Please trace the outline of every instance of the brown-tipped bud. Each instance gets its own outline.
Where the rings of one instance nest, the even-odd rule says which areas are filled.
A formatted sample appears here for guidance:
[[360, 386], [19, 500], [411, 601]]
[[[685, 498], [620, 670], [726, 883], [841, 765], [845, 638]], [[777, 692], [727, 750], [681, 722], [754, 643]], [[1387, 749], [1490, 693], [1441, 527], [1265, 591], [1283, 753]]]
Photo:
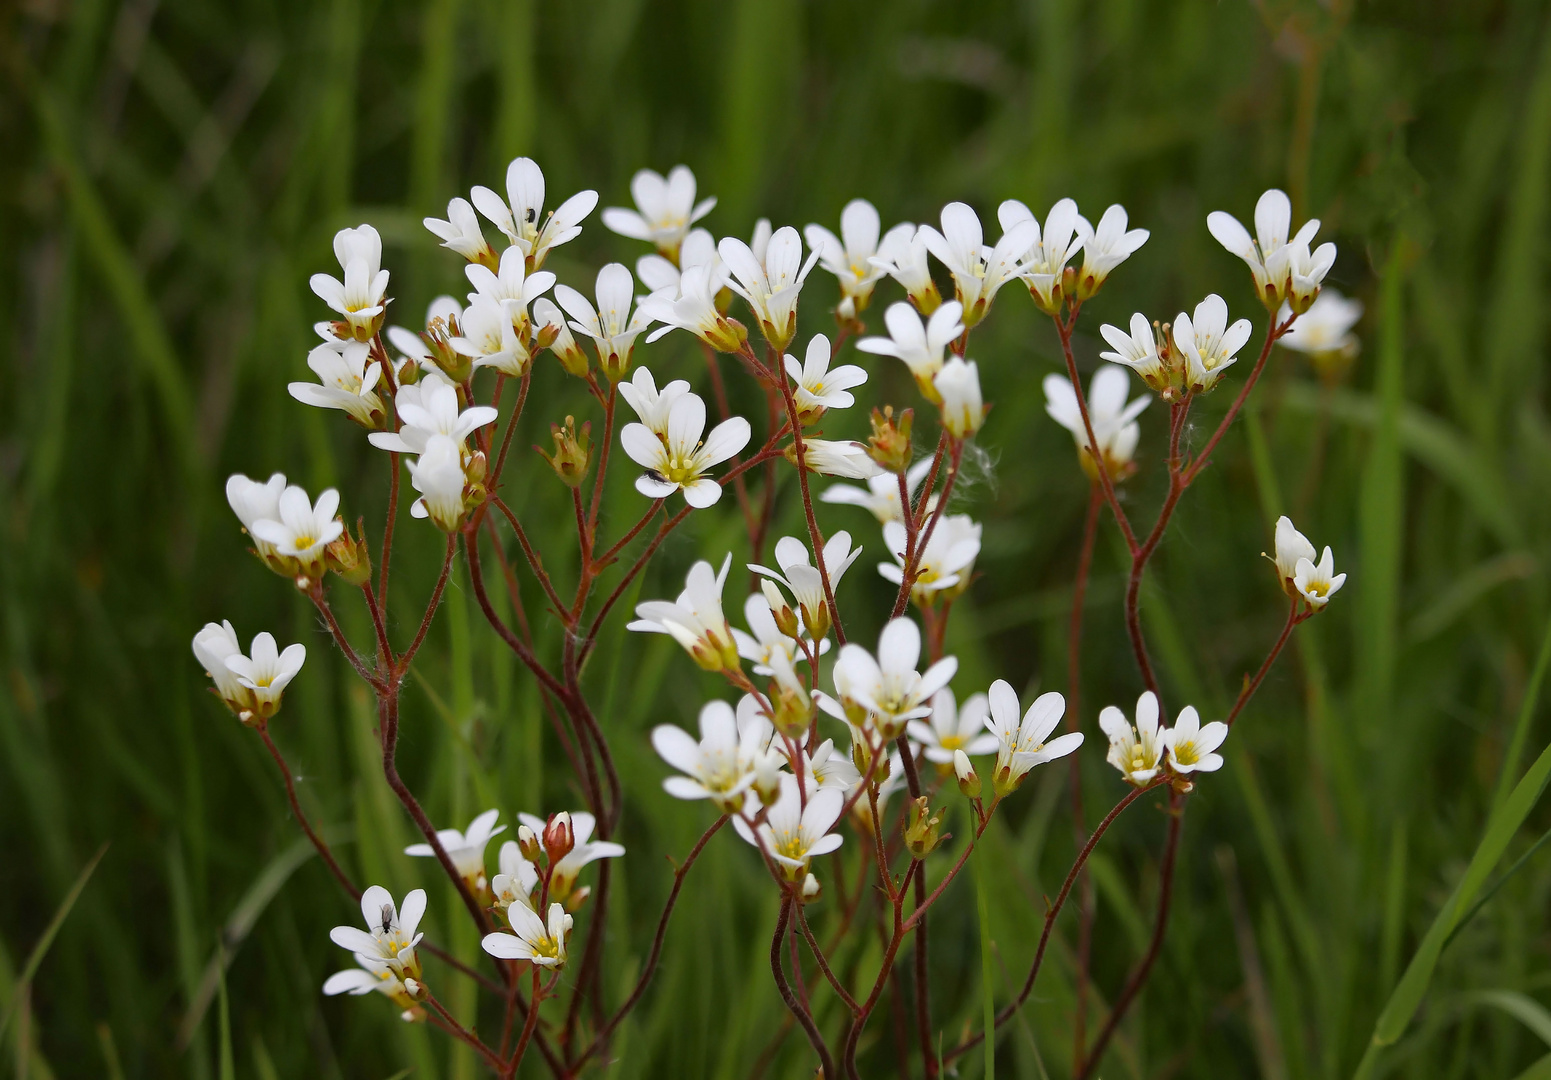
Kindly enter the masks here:
[[398, 386], [412, 385], [419, 381], [422, 371], [417, 361], [410, 358], [405, 358], [395, 371], [395, 378]]
[[962, 750], [955, 750], [953, 763], [959, 788], [964, 795], [971, 798], [977, 798], [981, 791], [981, 782], [967, 754]]
[[892, 406], [885, 406], [881, 411], [875, 408], [871, 412], [871, 433], [868, 440], [868, 455], [887, 472], [902, 473], [909, 467], [911, 456], [911, 431], [913, 423], [913, 409], [907, 408], [896, 416]]
[[715, 326], [700, 335], [702, 340], [718, 351], [729, 353], [740, 353], [748, 335], [747, 328], [738, 320], [728, 317], [722, 317]]
[[550, 818], [546, 826], [542, 837], [544, 849], [549, 858], [552, 867], [572, 851], [575, 845], [575, 836], [570, 814], [562, 811]]
[[828, 633], [831, 626], [831, 619], [829, 609], [826, 603], [822, 602], [813, 607], [803, 603], [800, 608], [803, 623], [811, 638], [815, 642], [822, 642]]
[[532, 352], [536, 352], [552, 346], [557, 339], [561, 328], [552, 324], [536, 326], [534, 334]]
[[588, 470], [590, 462], [590, 421], [584, 422], [578, 430], [573, 416], [566, 416], [564, 425], [550, 424], [555, 449], [553, 455], [536, 446], [535, 450], [548, 461], [558, 477], [569, 487], [576, 488], [580, 486]]
[[1061, 280], [1061, 293], [1066, 299], [1071, 300], [1077, 297], [1079, 293], [1079, 272], [1077, 268], [1069, 265], [1063, 269]]
[[536, 864], [543, 849], [540, 841], [533, 829], [526, 825], [520, 825], [517, 832], [517, 840], [521, 853], [525, 859]]
[[463, 385], [473, 376], [473, 359], [456, 351], [451, 344], [451, 338], [460, 336], [460, 329], [452, 316], [437, 316], [430, 321], [425, 332], [420, 335], [430, 350], [432, 361], [454, 384]]
[[488, 469], [488, 461], [484, 451], [474, 451], [465, 467], [465, 478], [470, 485], [482, 485], [487, 475]]
[[764, 597], [769, 605], [777, 627], [783, 635], [796, 639], [799, 635], [798, 616], [778, 587], [769, 578], [762, 578], [760, 587]]
[[370, 580], [372, 571], [371, 561], [362, 526], [358, 521], [358, 536], [353, 538], [347, 530], [325, 548], [325, 561], [328, 569], [336, 574], [349, 584], [360, 587]]
[[927, 796], [922, 796], [912, 801], [909, 808], [908, 820], [904, 827], [904, 835], [906, 846], [915, 858], [920, 859], [930, 854], [940, 843], [943, 838], [941, 830], [943, 811], [931, 812]]
[[808, 873], [804, 880], [801, 891], [801, 900], [804, 905], [812, 904], [820, 899], [822, 895], [822, 885], [815, 875]]
[[566, 911], [573, 914], [579, 911], [591, 894], [591, 886], [582, 886], [571, 890], [561, 902]]

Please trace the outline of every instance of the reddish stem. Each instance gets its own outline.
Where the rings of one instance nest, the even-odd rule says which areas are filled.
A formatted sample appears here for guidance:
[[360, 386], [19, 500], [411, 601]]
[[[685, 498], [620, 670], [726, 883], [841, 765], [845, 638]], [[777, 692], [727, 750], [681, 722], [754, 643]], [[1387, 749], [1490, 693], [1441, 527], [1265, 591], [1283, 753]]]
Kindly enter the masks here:
[[361, 893], [337, 862], [328, 844], [314, 829], [300, 807], [292, 774], [284, 758], [270, 735], [266, 721], [261, 721], [254, 725], [281, 773], [291, 811], [308, 839], [337, 881], [352, 898], [359, 901]]
[[820, 1060], [822, 1071], [821, 1075], [826, 1078], [836, 1076], [833, 1059], [811, 1014], [796, 997], [784, 974], [781, 953], [783, 940], [787, 931], [793, 902], [788, 894], [783, 899], [772, 944], [770, 956], [773, 975], [780, 995], [787, 1008], [803, 1029]]
[[403, 678], [424, 640], [438, 608], [449, 577], [456, 548], [456, 533], [449, 533], [443, 562], [440, 573], [417, 632], [410, 645], [395, 664], [394, 676], [395, 684]]
[[[1090, 484], [1090, 493], [1073, 592], [1073, 603], [1069, 626], [1068, 701], [1065, 726], [1069, 732], [1080, 730], [1081, 670], [1081, 645], [1085, 595], [1090, 573], [1099, 517], [1103, 502], [1103, 493], [1096, 481]], [[1096, 909], [1095, 891], [1091, 875], [1080, 874], [1079, 923], [1076, 957], [1074, 1028], [1074, 1060], [1079, 1062], [1086, 1041], [1085, 1031], [1092, 932]], [[1087, 840], [1082, 788], [1080, 755], [1068, 755], [1075, 846], [1080, 850]]]

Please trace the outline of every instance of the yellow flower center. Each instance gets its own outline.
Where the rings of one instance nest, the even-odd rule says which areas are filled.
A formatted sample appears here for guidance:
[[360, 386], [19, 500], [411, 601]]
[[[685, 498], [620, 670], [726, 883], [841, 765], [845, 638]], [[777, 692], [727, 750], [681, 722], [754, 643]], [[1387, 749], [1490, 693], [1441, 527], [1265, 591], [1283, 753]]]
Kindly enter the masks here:
[[1200, 756], [1191, 740], [1175, 744], [1173, 751], [1173, 757], [1177, 764], [1189, 766], [1197, 764]]
[[954, 750], [962, 748], [967, 742], [962, 736], [955, 734], [940, 737], [939, 743], [942, 749], [947, 750]]

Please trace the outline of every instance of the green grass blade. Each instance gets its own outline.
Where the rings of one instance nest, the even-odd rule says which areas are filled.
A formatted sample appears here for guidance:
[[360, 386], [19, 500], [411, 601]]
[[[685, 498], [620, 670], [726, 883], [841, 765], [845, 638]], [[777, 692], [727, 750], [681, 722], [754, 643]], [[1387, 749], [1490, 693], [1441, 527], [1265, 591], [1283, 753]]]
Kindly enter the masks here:
[[1507, 797], [1528, 739], [1530, 726], [1548, 668], [1551, 664], [1551, 623], [1548, 623], [1531, 677], [1526, 687], [1512, 737], [1505, 755], [1493, 802], [1494, 811], [1499, 808]]
[[1475, 992], [1466, 996], [1467, 1003], [1491, 1006], [1509, 1014], [1519, 1021], [1545, 1043], [1551, 1047], [1551, 1012], [1542, 1005], [1522, 992], [1499, 989]]
[[0, 1015], [0, 1040], [2, 1040], [12, 1017], [25, 997], [32, 980], [63, 924], [108, 848], [106, 842], [85, 866], [63, 899], [32, 950], [11, 990], [11, 999], [4, 1013]]
[[991, 936], [990, 923], [988, 867], [982, 859], [975, 864], [975, 876], [981, 962], [981, 985], [984, 1043], [984, 1075], [987, 1080], [995, 1080], [996, 1071], [995, 978], [994, 944]]

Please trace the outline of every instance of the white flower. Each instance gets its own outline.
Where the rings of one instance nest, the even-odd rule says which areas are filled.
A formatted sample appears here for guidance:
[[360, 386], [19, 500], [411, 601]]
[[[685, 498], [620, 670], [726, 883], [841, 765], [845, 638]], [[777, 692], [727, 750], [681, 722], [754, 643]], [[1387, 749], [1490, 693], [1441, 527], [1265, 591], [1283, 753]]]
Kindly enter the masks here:
[[668, 422], [674, 402], [689, 392], [690, 384], [684, 380], [675, 380], [668, 383], [659, 392], [650, 370], [644, 367], [637, 367], [630, 381], [619, 383], [619, 391], [647, 429], [660, 438], [665, 439], [668, 431]]
[[498, 856], [499, 872], [491, 880], [491, 889], [495, 906], [504, 909], [515, 903], [532, 909], [534, 904], [533, 894], [539, 883], [538, 871], [534, 864], [523, 856], [519, 845], [516, 841], [508, 840], [501, 845]]
[[415, 978], [401, 979], [387, 963], [358, 954], [355, 959], [359, 967], [339, 971], [327, 979], [322, 988], [324, 994], [330, 996], [346, 993], [357, 996], [378, 992], [390, 998], [403, 1010], [402, 1017], [406, 1022], [423, 1019], [423, 1012], [416, 1004], [416, 999], [423, 996], [424, 988]]
[[1067, 262], [1081, 249], [1092, 232], [1091, 227], [1079, 214], [1077, 204], [1070, 197], [1057, 201], [1047, 216], [1043, 231], [1029, 208], [1019, 200], [1006, 200], [998, 207], [998, 220], [1005, 231], [1032, 225], [1031, 242], [1019, 255], [1023, 264], [1020, 274], [1028, 286], [1037, 306], [1048, 314], [1057, 313], [1065, 296], [1062, 278]]
[[753, 782], [755, 761], [740, 735], [733, 707], [717, 699], [703, 706], [699, 715], [699, 741], [674, 725], [661, 725], [652, 729], [651, 740], [653, 747], [668, 764], [686, 775], [669, 777], [663, 781], [664, 790], [673, 797], [688, 800], [709, 799], [722, 813], [735, 813], [743, 802], [743, 794]]
[[483, 294], [474, 294], [459, 324], [461, 335], [450, 338], [450, 345], [458, 354], [471, 358], [475, 367], [491, 367], [504, 374], [519, 378], [524, 373], [531, 358], [529, 342], [517, 333], [509, 307]]
[[[1315, 355], [1330, 354], [1355, 355], [1361, 346], [1352, 330], [1364, 311], [1361, 301], [1346, 298], [1334, 289], [1322, 290], [1312, 304], [1279, 339], [1280, 345], [1297, 351]], [[1284, 304], [1276, 317], [1279, 326], [1292, 317], [1292, 309]]]
[[423, 225], [442, 241], [441, 246], [450, 250], [472, 262], [494, 264], [497, 260], [495, 253], [484, 237], [473, 207], [467, 200], [460, 197], [450, 200], [447, 211], [448, 217], [444, 220], [427, 217], [423, 219]]
[[[923, 605], [931, 603], [939, 592], [955, 590], [951, 595], [956, 596], [966, 588], [973, 573], [973, 565], [980, 552], [982, 529], [969, 515], [945, 515], [938, 522], [917, 561], [917, 576], [912, 586], [912, 600]], [[883, 539], [895, 562], [878, 564], [880, 576], [897, 585], [902, 583], [908, 534], [902, 522], [890, 521], [883, 526]]]
[[[576, 889], [579, 873], [584, 867], [597, 860], [622, 856], [626, 852], [623, 846], [615, 842], [590, 840], [596, 826], [595, 816], [585, 811], [570, 812], [573, 840], [572, 849], [550, 868], [550, 897], [574, 911], [590, 892], [589, 888]], [[546, 824], [545, 820], [533, 815], [523, 813], [518, 815], [519, 821], [542, 837]]]
[[555, 275], [548, 271], [529, 271], [521, 250], [514, 246], [503, 253], [496, 273], [481, 264], [470, 264], [465, 267], [465, 274], [476, 291], [468, 296], [471, 306], [478, 296], [499, 304], [509, 320], [521, 349], [521, 360], [515, 367], [519, 375], [531, 352], [530, 341], [533, 327], [528, 312], [528, 306], [555, 284]]
[[540, 967], [561, 968], [566, 962], [566, 940], [573, 926], [573, 918], [559, 902], [550, 904], [547, 923], [525, 905], [513, 904], [506, 909], [506, 916], [514, 933], [494, 932], [486, 935], [481, 942], [483, 950], [499, 959], [524, 960]]
[[509, 205], [489, 188], [475, 187], [471, 193], [474, 205], [503, 232], [530, 262], [529, 268], [536, 271], [542, 266], [550, 250], [567, 242], [580, 234], [580, 222], [595, 208], [598, 198], [596, 191], [584, 190], [567, 199], [540, 225], [545, 195], [545, 181], [539, 166], [529, 158], [517, 158], [510, 163], [506, 175], [506, 182]]
[[336, 233], [333, 244], [335, 253], [344, 274], [343, 282], [327, 274], [314, 274], [309, 281], [313, 292], [342, 317], [356, 340], [368, 341], [375, 332], [385, 311], [385, 294], [389, 279], [389, 272], [381, 267], [381, 241], [378, 232], [370, 225], [364, 224], [355, 229], [343, 229]]
[[722, 609], [722, 590], [732, 560], [729, 553], [718, 572], [713, 572], [710, 562], [702, 560], [695, 563], [688, 572], [685, 588], [676, 601], [645, 601], [636, 606], [637, 620], [628, 624], [627, 630], [668, 634], [681, 644], [701, 667], [711, 671], [739, 668], [738, 654], [731, 630]]
[[[641, 256], [636, 263], [637, 276], [651, 293], [665, 292], [672, 298], [678, 298], [682, 272], [693, 266], [710, 267], [714, 275], [725, 273], [716, 248], [716, 241], [708, 230], [698, 227], [686, 233], [679, 249], [677, 263], [659, 254], [654, 253]], [[715, 288], [721, 288], [719, 279]]]
[[1273, 559], [1279, 579], [1285, 592], [1290, 596], [1298, 595], [1294, 582], [1299, 562], [1307, 560], [1312, 564], [1316, 557], [1316, 548], [1293, 524], [1285, 514], [1278, 519], [1275, 530], [1275, 554]]
[[1136, 708], [1136, 722], [1134, 728], [1118, 707], [1106, 706], [1100, 713], [1099, 722], [1110, 743], [1106, 760], [1120, 771], [1127, 782], [1143, 787], [1158, 774], [1166, 747], [1164, 734], [1159, 727], [1159, 708], [1156, 696], [1150, 690], [1140, 695]]
[[830, 370], [831, 344], [826, 335], [818, 334], [809, 340], [803, 363], [788, 353], [783, 357], [786, 374], [796, 383], [793, 393], [800, 420], [806, 425], [815, 422], [829, 409], [850, 407], [855, 400], [849, 389], [866, 382], [866, 371], [857, 365], [842, 365]]
[[683, 164], [674, 167], [666, 178], [650, 169], [638, 170], [630, 184], [636, 210], [609, 206], [602, 213], [602, 221], [605, 227], [622, 236], [652, 242], [667, 259], [676, 261], [681, 244], [690, 226], [710, 212], [716, 204], [715, 196], [696, 202], [696, 180], [691, 170]]
[[1321, 284], [1333, 265], [1337, 252], [1334, 244], [1326, 243], [1311, 252], [1307, 243], [1292, 243], [1288, 249], [1288, 278], [1289, 282], [1287, 302], [1293, 312], [1302, 313], [1308, 310], [1321, 292]]
[[[885, 470], [870, 456], [867, 445], [855, 441], [829, 440], [814, 438], [804, 438], [804, 463], [808, 471], [822, 475], [851, 479], [868, 479], [882, 474]], [[788, 448], [787, 457], [796, 464], [795, 445]]]
[[[1092, 380], [1087, 398], [1088, 413], [1106, 472], [1115, 480], [1128, 475], [1139, 436], [1139, 427], [1134, 420], [1152, 399], [1144, 395], [1128, 402], [1129, 377], [1124, 367], [1108, 364], [1099, 368]], [[1069, 379], [1063, 375], [1052, 374], [1045, 377], [1043, 385], [1047, 400], [1046, 412], [1073, 435], [1077, 445], [1081, 465], [1092, 479], [1098, 476], [1077, 396]]]
[[422, 519], [429, 518], [437, 527], [448, 533], [454, 533], [461, 524], [466, 507], [467, 478], [462, 447], [456, 440], [444, 435], [436, 434], [429, 437], [425, 448], [418, 458], [407, 463], [413, 487], [422, 495], [411, 506], [411, 516]]
[[[809, 561], [809, 550], [806, 544], [794, 537], [786, 536], [778, 540], [774, 548], [775, 561], [780, 571], [757, 564], [748, 564], [748, 569], [786, 587], [797, 601], [800, 615], [811, 636], [816, 640], [823, 639], [828, 631], [830, 622], [824, 587], [824, 577]], [[844, 574], [861, 553], [861, 546], [852, 548], [849, 532], [842, 530], [832, 535], [824, 544], [824, 562], [831, 592], [836, 591]]]
[[1333, 550], [1326, 546], [1317, 565], [1307, 557], [1298, 559], [1292, 583], [1297, 591], [1314, 611], [1322, 609], [1345, 582], [1347, 574], [1334, 574]]
[[241, 647], [232, 624], [228, 620], [218, 624], [208, 622], [192, 640], [192, 650], [207, 675], [212, 679], [216, 692], [232, 711], [240, 715], [253, 710], [253, 695], [226, 663], [228, 657], [241, 657]]
[[714, 505], [721, 497], [721, 484], [705, 475], [707, 470], [741, 451], [751, 438], [751, 427], [745, 418], [733, 416], [717, 425], [700, 441], [705, 428], [706, 412], [703, 400], [693, 393], [685, 393], [670, 404], [665, 434], [660, 437], [643, 423], [630, 423], [621, 430], [621, 444], [627, 456], [648, 471], [636, 480], [636, 489], [648, 498], [663, 499], [680, 490], [689, 506], [701, 509]]
[[578, 377], [585, 377], [589, 369], [590, 362], [586, 354], [577, 343], [564, 315], [558, 305], [547, 297], [541, 297], [533, 303], [532, 323], [538, 332], [552, 331], [554, 337], [549, 347], [559, 360], [566, 371]]
[[796, 310], [802, 284], [818, 258], [816, 250], [803, 262], [802, 242], [795, 228], [787, 226], [773, 232], [761, 256], [737, 238], [725, 237], [717, 244], [720, 256], [733, 277], [727, 285], [745, 299], [758, 320], [767, 342], [777, 351], [784, 350], [796, 333]]
[[929, 225], [920, 226], [919, 235], [933, 255], [948, 268], [954, 279], [956, 296], [963, 307], [962, 316], [965, 326], [972, 327], [984, 317], [1000, 288], [1023, 271], [1021, 258], [1039, 238], [1037, 226], [1031, 221], [1021, 221], [1006, 230], [993, 249], [984, 245], [981, 224], [974, 210], [965, 203], [953, 201], [944, 208], [941, 215], [942, 232]]
[[[270, 546], [277, 557], [293, 561], [298, 573], [314, 580], [321, 579], [325, 570], [324, 553], [325, 547], [344, 531], [343, 523], [335, 516], [339, 501], [337, 489], [323, 491], [314, 504], [301, 486], [291, 485], [279, 494], [274, 517], [257, 518], [247, 525], [249, 533]], [[228, 497], [232, 495], [232, 483], [228, 481]]]
[[933, 383], [940, 401], [943, 425], [954, 438], [963, 439], [976, 433], [983, 424], [985, 413], [976, 363], [953, 356], [934, 377]]
[[738, 353], [746, 339], [746, 332], [741, 325], [725, 317], [717, 306], [716, 296], [724, 284], [724, 270], [708, 264], [686, 267], [679, 279], [677, 295], [670, 295], [666, 289], [654, 293], [641, 303], [642, 312], [652, 321], [664, 324], [648, 334], [648, 342], [654, 342], [675, 329], [687, 330], [719, 352]]
[[961, 319], [963, 308], [956, 300], [938, 306], [925, 322], [909, 304], [899, 302], [889, 306], [883, 317], [890, 336], [862, 338], [857, 345], [858, 349], [869, 353], [896, 357], [906, 364], [924, 396], [935, 403], [939, 400], [933, 380], [943, 366], [946, 348], [966, 330]]
[[940, 293], [930, 274], [927, 245], [917, 226], [911, 223], [902, 223], [890, 229], [879, 243], [877, 255], [869, 261], [876, 268], [888, 274], [905, 289], [911, 303], [923, 314], [931, 314], [941, 302]]
[[1154, 328], [1142, 313], [1134, 313], [1130, 321], [1130, 333], [1110, 324], [1101, 325], [1101, 334], [1113, 350], [1100, 353], [1103, 359], [1128, 367], [1137, 372], [1149, 388], [1165, 396], [1165, 400], [1175, 400], [1176, 391], [1183, 389], [1183, 383], [1175, 376], [1181, 373], [1160, 354]]
[[555, 286], [555, 295], [560, 304], [570, 316], [573, 329], [592, 338], [603, 370], [611, 381], [619, 381], [628, 368], [637, 336], [649, 327], [650, 319], [638, 306], [632, 318], [631, 308], [634, 302], [634, 279], [627, 267], [619, 263], [609, 263], [599, 271], [596, 281], [597, 309], [579, 292], [564, 285]]
[[803, 231], [809, 245], [818, 254], [821, 266], [838, 278], [842, 296], [838, 311], [842, 318], [851, 319], [866, 308], [875, 284], [886, 272], [872, 261], [878, 250], [881, 223], [876, 209], [867, 200], [858, 198], [847, 203], [841, 213], [841, 235], [838, 239], [829, 229], [811, 223]]
[[1248, 340], [1252, 329], [1249, 319], [1239, 319], [1229, 327], [1227, 305], [1220, 296], [1211, 293], [1196, 307], [1193, 318], [1182, 311], [1176, 318], [1172, 331], [1173, 341], [1185, 360], [1185, 384], [1191, 391], [1199, 393], [1211, 390], [1237, 358], [1236, 354]]
[[1306, 222], [1295, 235], [1291, 235], [1291, 204], [1285, 193], [1274, 188], [1262, 193], [1255, 210], [1256, 237], [1252, 237], [1238, 220], [1225, 212], [1213, 211], [1207, 218], [1208, 230], [1229, 252], [1241, 258], [1252, 271], [1258, 296], [1268, 309], [1276, 310], [1294, 288], [1294, 249], [1302, 249], [1297, 252], [1298, 271], [1303, 279], [1302, 290], [1307, 297], [1310, 288], [1316, 289], [1335, 257], [1335, 245], [1326, 243], [1310, 255], [1305, 253], [1321, 225], [1317, 218]]
[[996, 752], [1000, 742], [994, 734], [984, 733], [989, 704], [986, 694], [973, 694], [958, 708], [952, 690], [945, 687], [937, 692], [931, 700], [930, 722], [912, 719], [906, 727], [912, 739], [923, 745], [926, 759], [945, 765], [953, 763], [956, 751], [976, 756]]
[[1225, 723], [1217, 720], [1201, 727], [1197, 710], [1192, 706], [1187, 706], [1179, 714], [1173, 727], [1164, 732], [1164, 741], [1169, 753], [1169, 766], [1177, 774], [1187, 774], [1198, 771], [1210, 772], [1220, 769], [1223, 763], [1221, 755], [1215, 752], [1227, 737], [1229, 730]]
[[1110, 273], [1146, 242], [1150, 235], [1148, 230], [1142, 229], [1127, 230], [1127, 213], [1121, 205], [1115, 204], [1108, 207], [1083, 245], [1083, 263], [1078, 275], [1077, 300], [1085, 301], [1098, 291]]
[[[903, 511], [900, 504], [897, 474], [884, 473], [868, 479], [867, 489], [839, 484], [828, 486], [820, 497], [823, 502], [862, 506], [874, 515], [881, 524], [895, 521], [903, 523]], [[906, 470], [907, 493], [913, 497], [915, 490], [931, 468], [932, 458], [924, 458]]]
[[752, 662], [754, 674], [779, 677], [789, 676], [798, 691], [802, 692], [801, 683], [796, 680], [794, 666], [799, 654], [796, 641], [782, 632], [777, 625], [770, 601], [761, 593], [752, 593], [745, 599], [744, 614], [750, 633], [733, 627], [731, 631], [741, 657]]
[[224, 662], [227, 670], [251, 696], [251, 712], [258, 717], [267, 718], [278, 712], [284, 690], [303, 666], [307, 654], [304, 645], [297, 643], [289, 646], [281, 653], [272, 635], [263, 632], [254, 637], [248, 657], [237, 651], [225, 657]]
[[835, 788], [848, 793], [862, 779], [859, 771], [847, 755], [839, 753], [832, 739], [825, 739], [810, 756], [804, 752], [804, 778], [811, 791]]
[[801, 881], [812, 858], [833, 851], [841, 846], [844, 837], [829, 831], [838, 818], [845, 802], [844, 792], [834, 788], [821, 789], [804, 800], [794, 776], [784, 775], [781, 780], [780, 796], [767, 812], [765, 821], [752, 829], [742, 816], [734, 817], [733, 826], [744, 840], [760, 848], [781, 867], [790, 880]]
[[957, 659], [949, 657], [935, 663], [924, 674], [915, 670], [920, 657], [920, 630], [909, 618], [896, 618], [887, 623], [880, 636], [877, 659], [863, 647], [851, 642], [843, 646], [832, 673], [835, 690], [847, 713], [858, 711], [870, 719], [882, 738], [895, 738], [910, 721], [930, 714], [929, 702], [934, 694], [946, 685], [957, 669]]
[[997, 795], [1006, 795], [1021, 784], [1027, 773], [1035, 766], [1070, 754], [1080, 746], [1084, 737], [1080, 732], [1071, 732], [1046, 741], [1065, 713], [1065, 698], [1057, 692], [1048, 692], [1039, 696], [1019, 720], [1020, 704], [1016, 693], [1006, 680], [996, 680], [989, 690], [990, 719], [987, 726], [998, 742], [998, 758], [993, 783]]
[[363, 892], [360, 899], [360, 908], [367, 930], [349, 926], [335, 926], [330, 933], [330, 938], [337, 945], [354, 953], [359, 962], [374, 962], [384, 965], [407, 986], [411, 979], [418, 981], [421, 973], [415, 949], [422, 936], [417, 930], [426, 908], [426, 892], [419, 888], [406, 893], [401, 910], [395, 907], [391, 894], [382, 886], [372, 885]]
[[[491, 838], [504, 831], [506, 826], [497, 824], [500, 813], [498, 809], [490, 809], [477, 816], [469, 825], [466, 831], [443, 829], [437, 831], [437, 838], [458, 872], [478, 895], [486, 889], [485, 852]], [[406, 855], [417, 857], [435, 857], [435, 849], [428, 843], [415, 843], [403, 849]]]
[[319, 383], [293, 382], [288, 385], [289, 393], [297, 400], [315, 407], [341, 409], [353, 420], [369, 430], [381, 427], [385, 417], [383, 402], [373, 390], [381, 374], [381, 366], [369, 358], [370, 348], [366, 342], [349, 341], [325, 343], [312, 349], [307, 356], [307, 365], [319, 378]]
[[434, 436], [446, 436], [463, 448], [469, 435], [479, 428], [496, 421], [498, 410], [490, 406], [474, 406], [460, 411], [458, 389], [440, 373], [428, 373], [419, 382], [400, 388], [395, 402], [401, 425], [397, 432], [373, 432], [368, 437], [373, 446], [398, 453], [423, 454]]

